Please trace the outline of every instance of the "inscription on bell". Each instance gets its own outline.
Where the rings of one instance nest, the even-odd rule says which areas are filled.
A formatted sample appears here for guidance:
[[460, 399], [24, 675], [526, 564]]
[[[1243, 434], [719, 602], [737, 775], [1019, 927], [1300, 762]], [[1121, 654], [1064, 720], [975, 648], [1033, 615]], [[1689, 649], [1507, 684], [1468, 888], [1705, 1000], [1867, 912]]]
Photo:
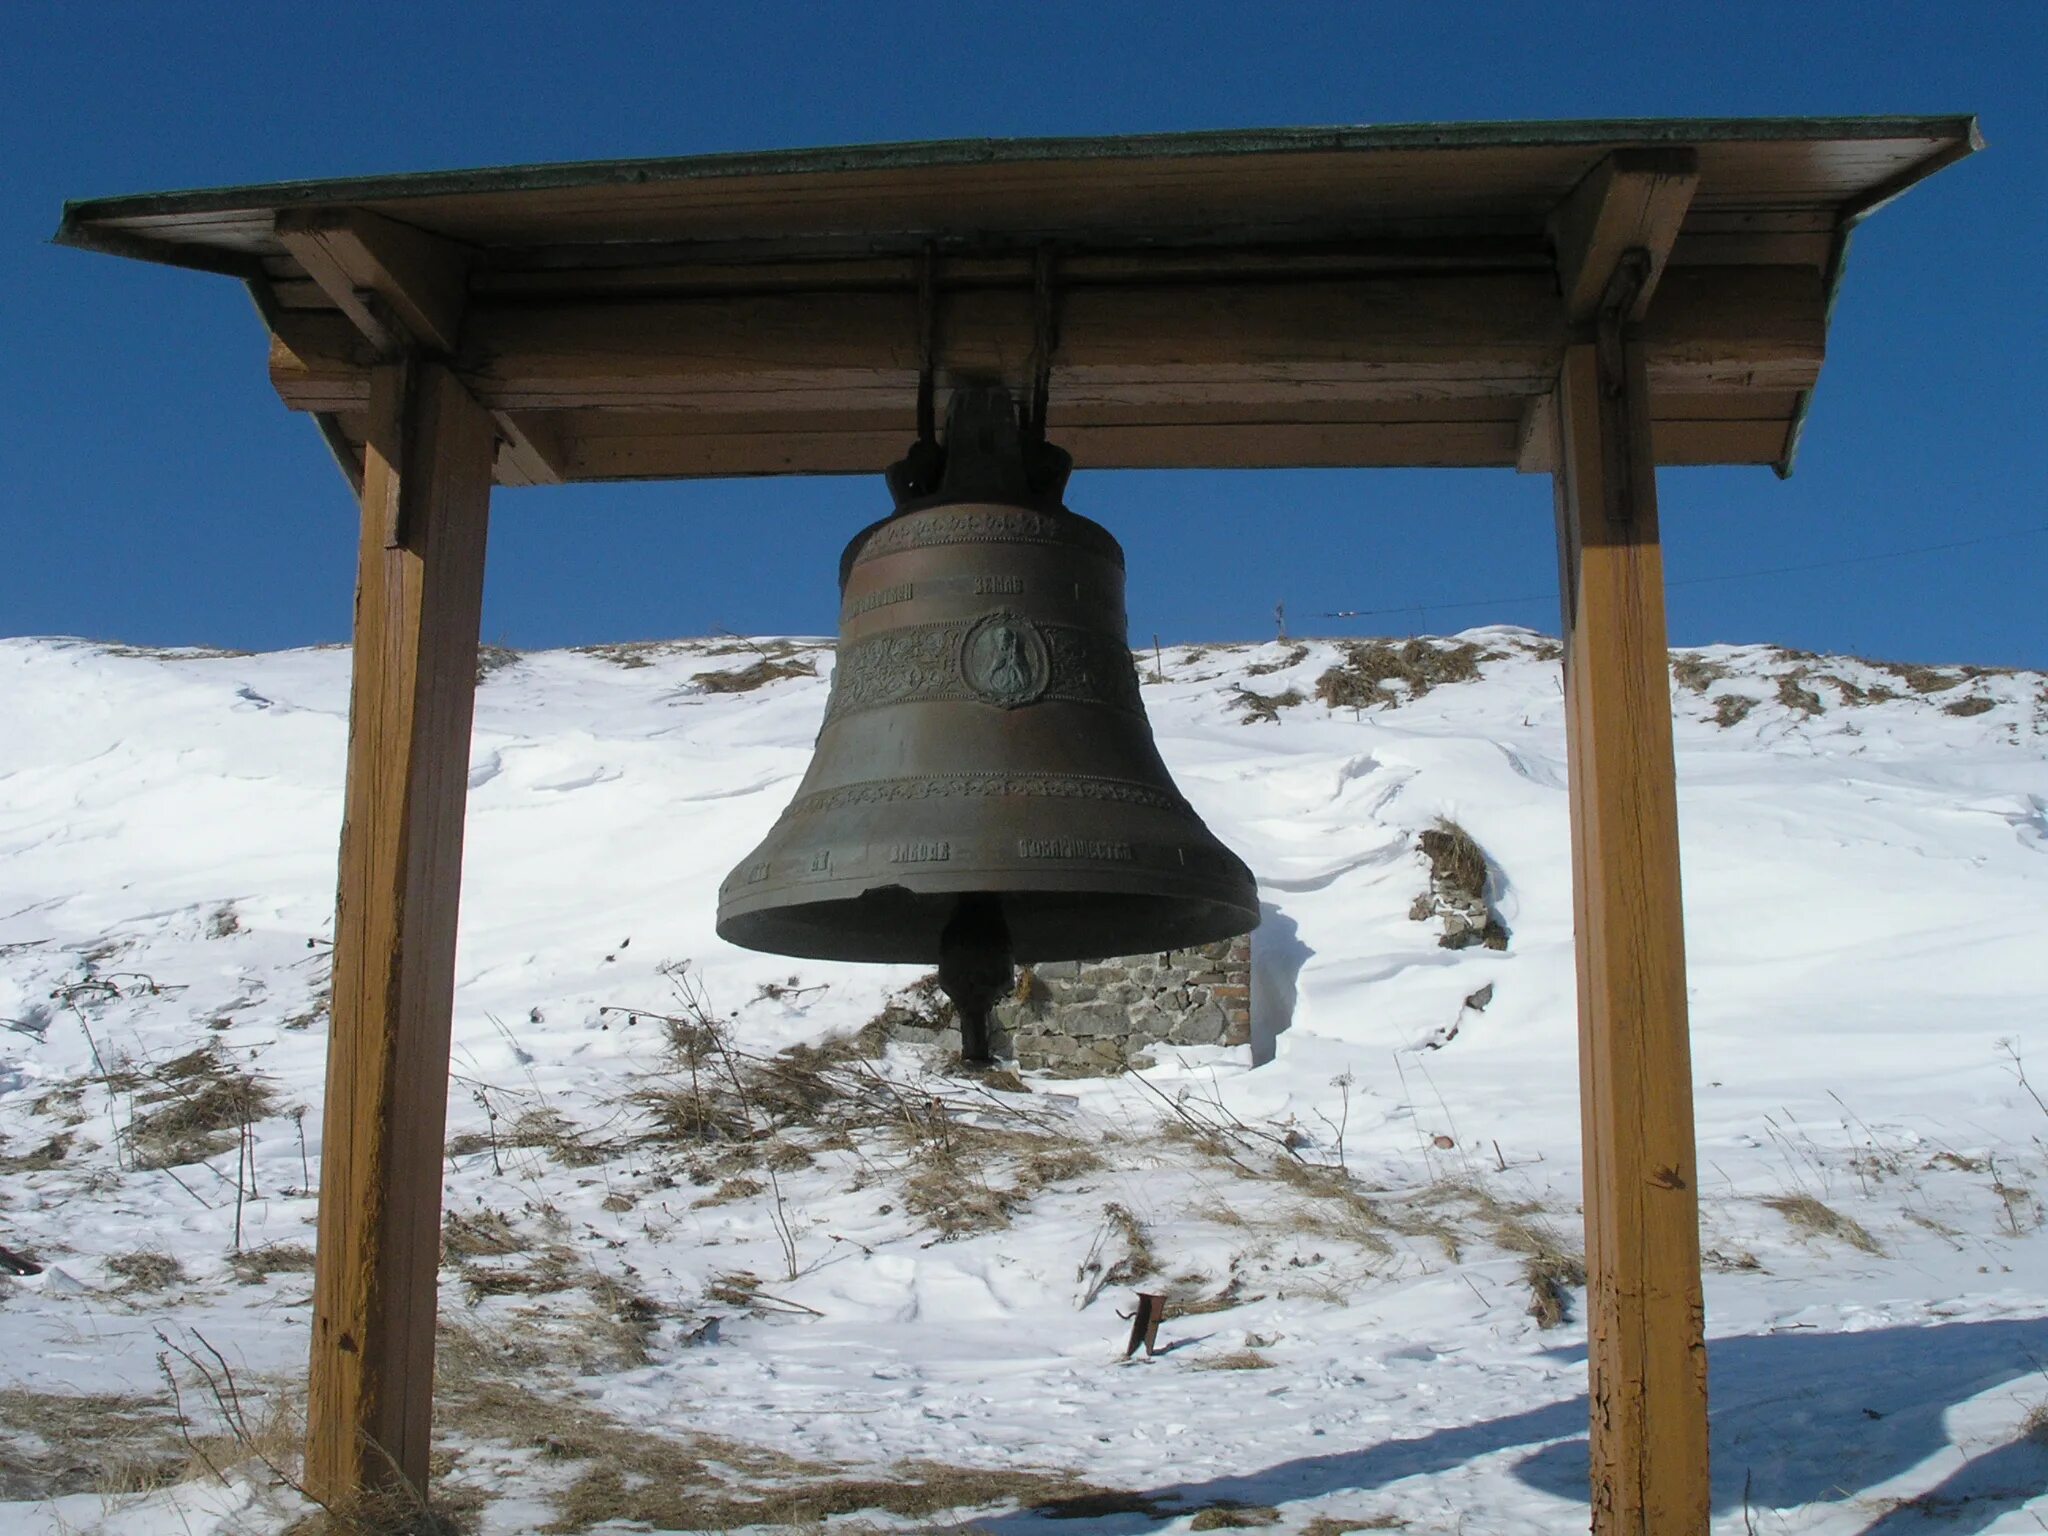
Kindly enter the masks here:
[[843, 619], [850, 619], [882, 607], [912, 600], [915, 596], [914, 583], [904, 582], [877, 590], [855, 599], [845, 605]]
[[820, 873], [829, 872], [831, 859], [830, 850], [823, 849], [812, 852], [809, 864], [809, 870], [814, 873]]
[[976, 595], [1021, 595], [1025, 589], [1024, 577], [1012, 575], [981, 575], [974, 578], [974, 591]]
[[892, 863], [920, 863], [950, 861], [950, 840], [937, 840], [896, 843], [892, 848], [889, 857]]
[[767, 880], [770, 870], [769, 862], [757, 862], [747, 867], [745, 874], [745, 882], [750, 885]]
[[1065, 838], [1019, 838], [1017, 844], [1018, 857], [1028, 859], [1061, 860], [1128, 861], [1134, 859], [1134, 850], [1129, 842]]

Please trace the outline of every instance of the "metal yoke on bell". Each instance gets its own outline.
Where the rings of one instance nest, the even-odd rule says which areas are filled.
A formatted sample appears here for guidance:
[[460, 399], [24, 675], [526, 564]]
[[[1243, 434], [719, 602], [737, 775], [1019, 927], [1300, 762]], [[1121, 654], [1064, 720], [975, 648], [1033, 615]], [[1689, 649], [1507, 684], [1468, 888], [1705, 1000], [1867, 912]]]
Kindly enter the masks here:
[[1063, 507], [1067, 455], [1023, 437], [1008, 393], [994, 389], [955, 394], [938, 484], [930, 445], [890, 471], [899, 511], [855, 535], [842, 558], [840, 640], [826, 713], [811, 763], [791, 805], [721, 888], [718, 933], [743, 947], [810, 958], [940, 964], [942, 984], [980, 949], [1007, 984], [1010, 962], [1102, 957], [1203, 944], [1251, 930], [1259, 920], [1255, 882], [1245, 865], [1213, 836], [1173, 785], [1149, 731], [1126, 633], [1123, 550], [1103, 527]]

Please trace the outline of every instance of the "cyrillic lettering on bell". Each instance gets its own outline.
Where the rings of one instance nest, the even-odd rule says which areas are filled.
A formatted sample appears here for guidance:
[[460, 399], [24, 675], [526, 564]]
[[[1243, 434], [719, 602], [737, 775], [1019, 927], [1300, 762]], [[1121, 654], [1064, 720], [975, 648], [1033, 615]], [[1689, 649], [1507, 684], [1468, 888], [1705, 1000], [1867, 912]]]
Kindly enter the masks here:
[[813, 873], [825, 873], [830, 871], [831, 854], [829, 849], [814, 850], [811, 855], [809, 865], [809, 871]]
[[1025, 580], [1022, 576], [1002, 575], [979, 575], [974, 578], [974, 591], [976, 595], [1021, 595], [1025, 590]]
[[912, 600], [915, 595], [915, 583], [903, 582], [868, 593], [847, 603], [841, 621], [856, 617], [882, 607]]
[[1067, 838], [1027, 838], [1018, 838], [1017, 849], [1019, 858], [1066, 861], [1080, 860], [1101, 861], [1130, 861], [1135, 857], [1132, 845], [1126, 842]]
[[892, 847], [889, 857], [891, 863], [924, 863], [950, 861], [950, 840], [901, 842]]

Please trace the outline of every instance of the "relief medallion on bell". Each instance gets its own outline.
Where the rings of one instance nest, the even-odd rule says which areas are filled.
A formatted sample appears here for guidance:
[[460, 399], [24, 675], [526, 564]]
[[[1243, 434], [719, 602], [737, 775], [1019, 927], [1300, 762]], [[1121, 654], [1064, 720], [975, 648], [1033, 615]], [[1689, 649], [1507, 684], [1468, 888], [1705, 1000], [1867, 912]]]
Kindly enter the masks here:
[[985, 616], [968, 630], [961, 644], [959, 664], [961, 677], [981, 700], [1006, 709], [1033, 703], [1045, 693], [1051, 674], [1048, 645], [1040, 628], [1030, 620], [1004, 610]]

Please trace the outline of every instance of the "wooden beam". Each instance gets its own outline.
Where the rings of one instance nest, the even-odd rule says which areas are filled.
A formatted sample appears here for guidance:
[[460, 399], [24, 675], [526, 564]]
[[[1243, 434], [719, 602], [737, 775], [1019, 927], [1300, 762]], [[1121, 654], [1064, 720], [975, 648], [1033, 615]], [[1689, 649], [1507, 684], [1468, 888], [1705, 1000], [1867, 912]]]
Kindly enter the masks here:
[[470, 252], [455, 243], [366, 210], [341, 208], [291, 209], [277, 215], [275, 234], [324, 293], [385, 356], [407, 348], [438, 355], [450, 355], [457, 349], [466, 301]]
[[1633, 322], [1644, 318], [1699, 181], [1698, 153], [1690, 148], [1620, 149], [1604, 157], [1552, 214], [1550, 224], [1567, 318], [1576, 323], [1590, 320], [1628, 251], [1642, 250], [1648, 264], [1624, 318]]
[[1553, 388], [1526, 398], [1518, 424], [1514, 465], [1520, 473], [1550, 472], [1554, 467], [1557, 421], [1557, 391]]
[[305, 1477], [315, 1496], [339, 1506], [400, 1483], [420, 1494], [427, 1480], [443, 1154], [458, 894], [493, 442], [491, 420], [442, 365], [421, 362], [386, 365], [373, 371], [364, 480], [345, 816], [340, 851]]
[[[1052, 398], [1077, 423], [1091, 410], [1153, 405], [1163, 426], [1194, 405], [1284, 407], [1294, 420], [1312, 422], [1325, 404], [1348, 409], [1362, 402], [1524, 397], [1549, 389], [1571, 329], [1559, 310], [1553, 280], [1540, 274], [1477, 273], [1322, 282], [1077, 286], [1064, 294]], [[780, 414], [791, 433], [815, 431], [836, 412], [899, 408], [914, 396], [918, 367], [915, 295], [909, 291], [753, 294], [575, 304], [474, 303], [454, 365], [478, 399], [494, 410], [525, 411], [586, 408]], [[1685, 392], [1799, 391], [1817, 379], [1825, 337], [1825, 296], [1817, 270], [1798, 266], [1670, 268], [1642, 337], [1654, 389]], [[280, 309], [274, 314], [273, 381], [289, 406], [317, 410], [360, 409], [374, 352], [356, 325], [334, 312]], [[941, 381], [999, 379], [1026, 386], [1032, 330], [1028, 289], [954, 295], [940, 304]]]
[[1668, 653], [1645, 365], [1634, 336], [1613, 324], [1603, 340], [1569, 347], [1560, 374], [1555, 461], [1564, 635], [1585, 1173], [1593, 1521], [1595, 1536], [1705, 1536], [1709, 1510], [1706, 1373]]
[[[1511, 468], [1517, 463], [1519, 422], [1512, 416], [1457, 416], [1449, 407], [1476, 402], [1445, 402], [1442, 416], [1395, 420], [1297, 422], [1219, 418], [1164, 424], [1143, 422], [1063, 425], [1055, 411], [1051, 432], [1083, 469], [1176, 467], [1220, 469], [1414, 466]], [[904, 425], [873, 425], [862, 416], [834, 419], [807, 433], [764, 427], [758, 417], [681, 417], [674, 413], [537, 412], [528, 420], [559, 424], [559, 477], [568, 482], [708, 478], [773, 474], [873, 475], [904, 452], [915, 433], [906, 411]], [[1653, 423], [1653, 449], [1660, 464], [1769, 464], [1782, 444], [1784, 420], [1679, 417]], [[498, 476], [500, 484], [537, 484], [511, 468], [501, 447]]]

